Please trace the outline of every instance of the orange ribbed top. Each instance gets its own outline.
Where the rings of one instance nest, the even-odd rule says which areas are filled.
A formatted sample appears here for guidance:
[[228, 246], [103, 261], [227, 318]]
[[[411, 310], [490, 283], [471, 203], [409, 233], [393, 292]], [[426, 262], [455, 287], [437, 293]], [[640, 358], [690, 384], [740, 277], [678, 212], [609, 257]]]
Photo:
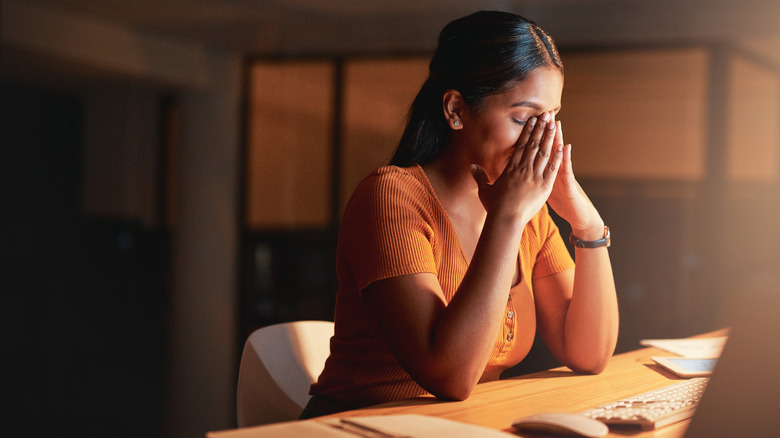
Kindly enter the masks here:
[[[331, 341], [331, 353], [317, 383], [312, 385], [311, 394], [325, 396], [358, 407], [427, 394], [404, 370], [387, 347], [362, 300], [361, 292], [372, 282], [396, 276], [425, 272], [433, 273], [437, 276], [447, 303], [451, 300], [466, 272], [468, 264], [455, 231], [422, 168], [416, 165], [408, 168], [385, 166], [373, 172], [358, 185], [345, 210], [338, 239], [337, 270], [340, 286], [336, 300], [335, 321], [335, 334]], [[511, 289], [503, 324], [483, 377], [496, 376], [502, 370], [518, 364], [529, 351], [535, 335], [536, 323], [531, 279], [551, 275], [573, 267], [573, 262], [554, 223], [545, 206], [525, 227], [519, 251], [522, 281]]]

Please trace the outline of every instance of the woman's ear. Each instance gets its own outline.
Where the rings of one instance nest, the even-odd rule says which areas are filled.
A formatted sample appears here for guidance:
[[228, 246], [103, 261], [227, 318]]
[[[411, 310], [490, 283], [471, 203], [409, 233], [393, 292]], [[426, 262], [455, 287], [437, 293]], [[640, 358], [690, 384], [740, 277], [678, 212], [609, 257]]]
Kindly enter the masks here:
[[451, 89], [444, 92], [442, 100], [444, 117], [451, 129], [455, 130], [459, 130], [463, 128], [463, 118], [462, 116], [465, 111], [466, 104], [461, 94], [456, 90]]

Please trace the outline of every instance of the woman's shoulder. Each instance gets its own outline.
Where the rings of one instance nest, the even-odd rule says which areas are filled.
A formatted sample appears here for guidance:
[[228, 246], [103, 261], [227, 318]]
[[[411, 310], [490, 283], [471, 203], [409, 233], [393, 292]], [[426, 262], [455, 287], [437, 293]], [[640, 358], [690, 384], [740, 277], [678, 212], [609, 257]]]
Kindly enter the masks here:
[[367, 214], [383, 216], [391, 211], [415, 211], [421, 214], [431, 207], [431, 190], [424, 173], [420, 167], [415, 165], [410, 167], [384, 166], [373, 171], [360, 182], [352, 193], [344, 213], [345, 218], [354, 216], [363, 217]]
[[389, 181], [401, 184], [416, 181], [421, 183], [425, 177], [422, 168], [418, 165], [414, 165], [407, 167], [401, 167], [393, 165], [387, 165], [378, 168], [371, 172], [363, 181]]
[[428, 185], [427, 180], [422, 169], [416, 165], [408, 167], [400, 167], [392, 165], [388, 165], [376, 169], [366, 176], [358, 185], [353, 196], [367, 195], [374, 196], [378, 195], [391, 196], [394, 194], [424, 192], [428, 191]]

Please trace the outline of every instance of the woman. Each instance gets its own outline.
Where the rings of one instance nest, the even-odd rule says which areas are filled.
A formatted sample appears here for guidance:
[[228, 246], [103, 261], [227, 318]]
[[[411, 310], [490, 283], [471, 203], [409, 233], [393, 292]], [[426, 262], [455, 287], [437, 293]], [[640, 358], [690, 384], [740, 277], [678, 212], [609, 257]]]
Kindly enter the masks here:
[[[502, 371], [519, 363], [529, 351], [537, 329], [555, 357], [577, 373], [600, 373], [615, 349], [618, 325], [617, 303], [608, 251], [608, 229], [572, 174], [571, 145], [564, 145], [561, 123], [554, 119], [561, 106], [563, 68], [555, 44], [538, 26], [519, 16], [501, 12], [480, 12], [449, 23], [441, 33], [429, 75], [413, 103], [408, 123], [390, 167], [380, 168], [359, 184], [345, 211], [338, 242], [337, 269], [340, 282], [335, 315], [335, 334], [325, 369], [310, 391], [313, 396], [302, 418], [428, 394], [444, 399], [465, 400], [478, 382], [497, 379]], [[548, 212], [546, 202], [571, 225], [577, 243], [575, 267]]]

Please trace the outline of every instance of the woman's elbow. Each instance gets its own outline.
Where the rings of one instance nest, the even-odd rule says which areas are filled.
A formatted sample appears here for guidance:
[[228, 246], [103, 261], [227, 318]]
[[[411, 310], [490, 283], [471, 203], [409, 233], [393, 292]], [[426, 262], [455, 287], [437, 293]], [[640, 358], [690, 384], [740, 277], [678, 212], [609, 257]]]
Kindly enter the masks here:
[[578, 374], [582, 374], [595, 375], [602, 373], [606, 367], [606, 363], [602, 364], [598, 364], [590, 366], [567, 365], [574, 372]]
[[576, 373], [581, 374], [587, 374], [594, 375], [602, 373], [605, 369], [612, 354], [608, 355], [601, 355], [601, 357], [593, 357], [582, 360], [573, 360], [566, 364], [566, 366]]
[[461, 385], [450, 385], [446, 387], [438, 388], [431, 392], [434, 396], [438, 398], [443, 400], [456, 401], [463, 401], [467, 399], [470, 395], [473, 389], [473, 385], [469, 387]]
[[449, 377], [451, 378], [439, 379], [428, 386], [426, 390], [436, 397], [443, 400], [458, 401], [466, 400], [470, 395], [477, 383], [466, 380], [468, 379], [455, 378]]

